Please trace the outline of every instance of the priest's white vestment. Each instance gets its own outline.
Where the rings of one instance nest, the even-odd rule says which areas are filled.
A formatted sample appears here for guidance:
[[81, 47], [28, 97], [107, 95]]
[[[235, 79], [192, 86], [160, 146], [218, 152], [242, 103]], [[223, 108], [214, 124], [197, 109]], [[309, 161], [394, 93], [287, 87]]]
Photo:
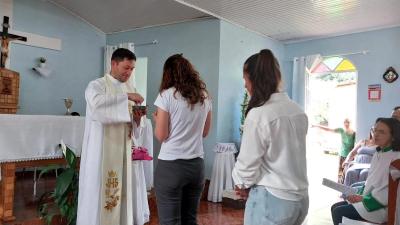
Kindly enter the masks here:
[[[129, 102], [126, 92], [134, 92], [131, 90], [127, 89], [127, 85], [115, 79], [111, 75], [107, 74], [103, 77], [95, 80], [89, 83], [85, 93], [86, 102], [87, 102], [86, 110], [85, 133], [82, 148], [80, 169], [79, 186], [78, 206], [77, 225], [130, 225], [134, 224], [133, 220], [132, 197], [132, 163], [128, 143], [130, 143], [129, 132], [129, 125], [131, 121], [129, 110]], [[110, 155], [104, 147], [103, 143], [107, 136], [105, 133], [109, 127], [114, 127], [122, 128], [122, 132], [125, 138], [118, 138], [118, 140], [125, 139], [120, 144], [125, 148], [115, 154], [122, 154], [123, 164], [121, 159], [122, 176], [116, 180], [114, 171], [109, 171], [105, 173], [102, 167]], [[119, 215], [110, 220], [104, 220], [104, 213], [112, 210], [117, 209]], [[113, 204], [104, 204], [105, 192], [107, 197], [117, 195]], [[109, 186], [111, 180], [111, 185], [115, 184], [119, 185], [118, 188], [104, 190], [104, 185]], [[104, 177], [109, 176], [107, 185], [104, 183]], [[116, 193], [122, 189], [122, 193], [116, 194]], [[109, 89], [113, 89], [110, 93]], [[109, 224], [111, 220], [113, 224]]]

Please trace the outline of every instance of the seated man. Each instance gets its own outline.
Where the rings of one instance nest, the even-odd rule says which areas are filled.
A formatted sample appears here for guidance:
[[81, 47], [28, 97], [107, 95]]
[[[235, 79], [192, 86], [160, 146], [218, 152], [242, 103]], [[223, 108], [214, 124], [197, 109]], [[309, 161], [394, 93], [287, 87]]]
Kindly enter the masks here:
[[400, 121], [400, 106], [397, 106], [393, 108], [392, 115], [390, 115], [394, 118], [395, 118]]

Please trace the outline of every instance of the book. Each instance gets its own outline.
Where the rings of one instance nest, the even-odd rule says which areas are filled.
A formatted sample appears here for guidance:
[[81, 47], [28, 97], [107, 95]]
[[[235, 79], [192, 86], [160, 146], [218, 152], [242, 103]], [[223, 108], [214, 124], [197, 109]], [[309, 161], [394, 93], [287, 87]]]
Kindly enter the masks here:
[[237, 195], [235, 190], [224, 190], [222, 194], [222, 197], [227, 198], [234, 199], [232, 200], [237, 200], [242, 199], [241, 197]]
[[354, 195], [357, 194], [357, 189], [355, 188], [350, 187], [336, 182], [328, 179], [327, 178], [323, 178], [322, 184], [328, 187], [338, 191], [342, 193], [343, 193], [344, 196]]
[[222, 204], [225, 208], [226, 207], [237, 209], [243, 209], [245, 208], [246, 200], [243, 199], [239, 196], [235, 194], [237, 193], [233, 190], [224, 190], [222, 196]]
[[349, 166], [349, 168], [354, 169], [369, 169], [371, 165], [372, 164], [366, 163], [350, 163]]

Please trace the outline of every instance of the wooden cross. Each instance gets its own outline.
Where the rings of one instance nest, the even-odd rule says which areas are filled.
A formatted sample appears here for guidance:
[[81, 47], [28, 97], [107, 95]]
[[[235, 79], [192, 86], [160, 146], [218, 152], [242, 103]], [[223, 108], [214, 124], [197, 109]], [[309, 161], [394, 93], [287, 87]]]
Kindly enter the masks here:
[[4, 68], [8, 56], [9, 48], [8, 50], [9, 44], [9, 42], [13, 40], [18, 40], [26, 42], [27, 40], [27, 38], [22, 36], [20, 36], [8, 33], [8, 28], [10, 27], [9, 22], [9, 17], [5, 16], [4, 15], [2, 26], [2, 31], [0, 32], [1, 40], [1, 57], [0, 68]]

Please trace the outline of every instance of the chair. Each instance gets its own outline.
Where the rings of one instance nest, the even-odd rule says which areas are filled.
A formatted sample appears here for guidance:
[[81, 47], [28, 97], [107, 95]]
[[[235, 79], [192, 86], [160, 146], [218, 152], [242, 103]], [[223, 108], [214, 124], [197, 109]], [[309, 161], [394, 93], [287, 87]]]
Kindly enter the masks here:
[[[37, 175], [37, 170], [41, 171], [41, 170], [45, 168], [46, 167], [36, 167], [34, 168], [33, 181], [33, 197], [36, 198], [37, 196], [37, 185], [41, 177], [42, 176]], [[57, 168], [54, 169], [55, 173], [55, 176], [57, 179], [58, 175], [58, 169], [63, 167], [59, 166], [61, 167]]]
[[[396, 159], [398, 160], [393, 161], [390, 166], [389, 186], [388, 201], [388, 220], [387, 225], [395, 225], [396, 221], [396, 211], [397, 205], [396, 205], [398, 198], [398, 191], [400, 179], [400, 159]], [[400, 222], [400, 218], [397, 218], [397, 224], [399, 224]]]

